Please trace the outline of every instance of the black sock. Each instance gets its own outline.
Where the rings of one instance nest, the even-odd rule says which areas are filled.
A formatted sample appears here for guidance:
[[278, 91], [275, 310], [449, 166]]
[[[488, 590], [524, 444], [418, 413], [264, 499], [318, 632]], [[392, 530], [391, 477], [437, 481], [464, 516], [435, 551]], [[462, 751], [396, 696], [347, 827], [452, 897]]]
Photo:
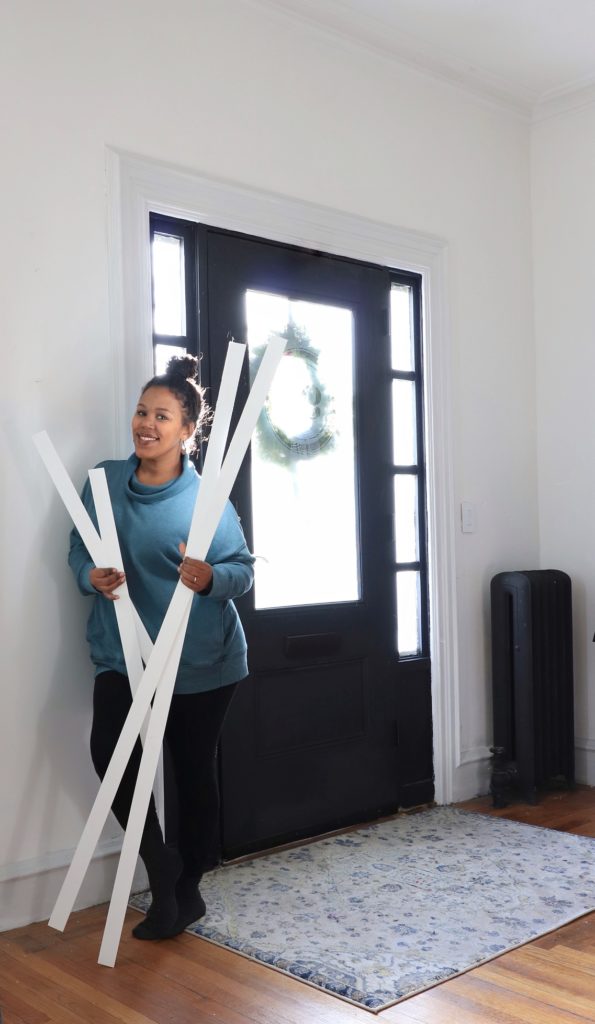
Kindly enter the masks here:
[[161, 844], [154, 843], [147, 846], [144, 841], [141, 847], [141, 856], [146, 867], [152, 896], [152, 902], [145, 918], [132, 930], [135, 938], [152, 940], [169, 937], [177, 933], [175, 929], [179, 914], [176, 893], [176, 882], [181, 872], [182, 862], [178, 852], [174, 849]]
[[176, 884], [176, 897], [178, 905], [178, 919], [177, 924], [181, 930], [203, 917], [206, 912], [205, 902], [199, 891], [200, 877], [190, 876], [182, 873]]

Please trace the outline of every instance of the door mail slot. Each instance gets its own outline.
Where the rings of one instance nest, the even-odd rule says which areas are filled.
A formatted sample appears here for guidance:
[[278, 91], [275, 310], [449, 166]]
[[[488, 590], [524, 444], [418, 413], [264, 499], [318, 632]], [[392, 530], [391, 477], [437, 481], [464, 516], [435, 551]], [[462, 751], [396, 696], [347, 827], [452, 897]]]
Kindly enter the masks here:
[[299, 659], [314, 658], [336, 654], [341, 650], [342, 640], [340, 633], [324, 633], [298, 636], [285, 636], [284, 642], [285, 657]]

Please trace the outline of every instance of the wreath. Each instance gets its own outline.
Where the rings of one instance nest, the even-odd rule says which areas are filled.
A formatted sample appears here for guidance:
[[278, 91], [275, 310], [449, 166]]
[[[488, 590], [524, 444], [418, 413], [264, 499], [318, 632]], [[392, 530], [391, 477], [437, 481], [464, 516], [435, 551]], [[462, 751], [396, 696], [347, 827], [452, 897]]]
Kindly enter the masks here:
[[[313, 347], [305, 331], [291, 321], [280, 335], [288, 340], [283, 359], [299, 360], [301, 372], [296, 373], [293, 367], [290, 390], [284, 389], [283, 394], [279, 394], [279, 382], [274, 381], [256, 425], [255, 437], [261, 457], [284, 466], [290, 466], [296, 462], [329, 452], [334, 448], [336, 437], [333, 401], [319, 377], [318, 368], [319, 351]], [[253, 380], [267, 347], [263, 345], [252, 350], [250, 357], [250, 369]], [[295, 429], [296, 419], [303, 425], [303, 429]], [[283, 373], [283, 363], [280, 369]]]

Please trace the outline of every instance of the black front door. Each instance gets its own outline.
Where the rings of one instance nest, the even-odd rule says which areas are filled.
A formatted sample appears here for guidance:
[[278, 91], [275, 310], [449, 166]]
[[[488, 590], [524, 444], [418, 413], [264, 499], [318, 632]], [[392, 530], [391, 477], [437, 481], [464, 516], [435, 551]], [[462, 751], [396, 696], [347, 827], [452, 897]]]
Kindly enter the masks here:
[[[416, 444], [417, 462], [407, 456], [395, 467], [400, 440], [393, 406], [400, 386], [415, 388], [415, 370], [394, 373], [389, 323], [395, 275], [376, 267], [203, 227], [200, 231], [199, 266], [200, 346], [204, 353], [204, 382], [219, 382], [229, 337], [248, 342], [249, 351], [237, 406], [241, 408], [268, 337], [274, 332], [287, 336], [287, 349], [232, 497], [257, 560], [255, 588], [238, 603], [249, 646], [250, 678], [237, 690], [221, 742], [222, 850], [224, 858], [376, 817], [432, 798], [431, 712], [423, 533], [424, 507], [418, 467], [423, 445]], [[416, 533], [415, 556], [398, 563], [395, 550], [396, 495], [410, 493], [416, 487], [410, 530]], [[414, 591], [419, 597], [400, 635], [414, 634], [414, 641], [397, 643], [397, 597]], [[414, 438], [421, 441], [421, 413], [414, 403], [403, 421]]]

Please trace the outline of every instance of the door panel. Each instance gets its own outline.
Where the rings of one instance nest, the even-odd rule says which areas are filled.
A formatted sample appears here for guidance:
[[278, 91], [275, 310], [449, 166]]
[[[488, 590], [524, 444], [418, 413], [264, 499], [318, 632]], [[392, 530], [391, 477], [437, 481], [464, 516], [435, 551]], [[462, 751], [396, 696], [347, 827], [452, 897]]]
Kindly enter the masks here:
[[[237, 603], [248, 639], [251, 676], [237, 691], [221, 742], [222, 844], [224, 858], [395, 811], [407, 793], [426, 800], [433, 796], [428, 659], [399, 660], [396, 653], [397, 630], [394, 537], [394, 448], [404, 452], [411, 440], [393, 434], [389, 324], [390, 274], [379, 268], [204, 228], [200, 260], [200, 332], [206, 380], [219, 381], [229, 336], [248, 341], [250, 358], [246, 360], [238, 403], [241, 409], [270, 331], [287, 334], [289, 346], [232, 496], [257, 559], [255, 589]], [[403, 765], [398, 736], [408, 755]], [[413, 502], [410, 486], [402, 500]], [[412, 410], [403, 412], [409, 428]]]

